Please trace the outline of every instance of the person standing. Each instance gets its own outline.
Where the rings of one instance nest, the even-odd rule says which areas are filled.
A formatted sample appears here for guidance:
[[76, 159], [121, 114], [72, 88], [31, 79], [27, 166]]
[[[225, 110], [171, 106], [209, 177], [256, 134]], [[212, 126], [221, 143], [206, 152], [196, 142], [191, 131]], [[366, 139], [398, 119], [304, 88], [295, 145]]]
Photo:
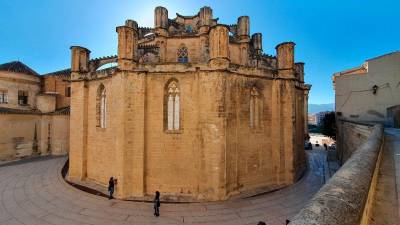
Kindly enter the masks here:
[[113, 195], [115, 186], [114, 178], [112, 177], [110, 177], [109, 182], [108, 189], [109, 195], [109, 199], [113, 199]]
[[154, 214], [157, 218], [160, 214], [159, 212], [160, 202], [160, 192], [158, 191], [156, 191], [154, 201]]

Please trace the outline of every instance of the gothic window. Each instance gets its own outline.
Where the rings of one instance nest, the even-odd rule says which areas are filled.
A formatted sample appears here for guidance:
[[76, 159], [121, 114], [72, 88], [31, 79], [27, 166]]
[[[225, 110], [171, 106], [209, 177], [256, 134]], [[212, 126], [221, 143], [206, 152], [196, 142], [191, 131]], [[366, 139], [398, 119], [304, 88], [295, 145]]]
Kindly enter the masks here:
[[169, 82], [166, 88], [166, 120], [167, 124], [166, 129], [169, 131], [178, 131], [180, 128], [180, 91], [179, 89], [178, 82], [174, 80]]
[[106, 104], [106, 90], [103, 84], [100, 84], [100, 85], [97, 91], [96, 106], [96, 117], [97, 127], [104, 128], [106, 127], [106, 109], [107, 111]]
[[186, 46], [184, 45], [180, 45], [182, 46], [178, 49], [177, 54], [177, 58], [178, 62], [183, 63], [187, 63], [188, 61], [188, 50]]
[[259, 127], [260, 123], [261, 105], [261, 100], [260, 95], [256, 87], [252, 87], [251, 91], [250, 92], [250, 126], [251, 128], [255, 128]]

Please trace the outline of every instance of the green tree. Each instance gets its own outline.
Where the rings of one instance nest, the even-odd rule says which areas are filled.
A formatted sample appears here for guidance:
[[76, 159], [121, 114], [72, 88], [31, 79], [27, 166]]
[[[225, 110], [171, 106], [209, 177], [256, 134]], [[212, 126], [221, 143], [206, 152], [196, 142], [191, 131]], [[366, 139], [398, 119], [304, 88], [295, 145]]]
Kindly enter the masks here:
[[323, 134], [336, 140], [336, 119], [335, 112], [329, 112], [331, 113], [327, 113], [323, 119], [321, 128], [322, 134]]

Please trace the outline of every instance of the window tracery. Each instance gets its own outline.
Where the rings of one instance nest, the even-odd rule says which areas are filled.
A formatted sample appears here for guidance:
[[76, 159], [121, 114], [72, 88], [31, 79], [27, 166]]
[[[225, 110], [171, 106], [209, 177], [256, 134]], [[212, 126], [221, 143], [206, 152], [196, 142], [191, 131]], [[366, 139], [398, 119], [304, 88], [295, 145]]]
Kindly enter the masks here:
[[167, 99], [166, 97], [167, 103], [167, 130], [170, 131], [178, 131], [180, 128], [180, 92], [178, 84], [176, 81], [172, 81], [168, 84], [167, 89]]
[[177, 51], [177, 61], [181, 63], [187, 63], [188, 61], [188, 50], [186, 46], [182, 45]]

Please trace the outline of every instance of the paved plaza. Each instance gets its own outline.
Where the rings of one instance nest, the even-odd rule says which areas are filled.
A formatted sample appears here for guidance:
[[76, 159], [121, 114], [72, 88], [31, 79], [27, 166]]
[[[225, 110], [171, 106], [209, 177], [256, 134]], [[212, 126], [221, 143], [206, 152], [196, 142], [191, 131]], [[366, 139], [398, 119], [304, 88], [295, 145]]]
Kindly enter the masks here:
[[149, 203], [115, 200], [110, 200], [78, 190], [66, 183], [63, 179], [60, 172], [66, 160], [66, 157], [50, 158], [40, 158], [0, 165], [0, 190], [1, 194], [0, 215], [0, 225], [11, 225], [32, 224], [39, 225], [108, 224], [211, 224], [227, 224], [231, 225], [256, 224], [260, 221], [275, 225], [285, 224], [285, 220], [294, 216], [323, 184], [326, 164], [326, 154], [320, 150], [308, 151], [309, 170], [301, 180], [293, 186], [274, 192], [243, 199], [237, 199], [224, 202], [202, 203], [165, 203], [161, 205], [161, 216], [157, 218], [153, 216], [153, 205]]

